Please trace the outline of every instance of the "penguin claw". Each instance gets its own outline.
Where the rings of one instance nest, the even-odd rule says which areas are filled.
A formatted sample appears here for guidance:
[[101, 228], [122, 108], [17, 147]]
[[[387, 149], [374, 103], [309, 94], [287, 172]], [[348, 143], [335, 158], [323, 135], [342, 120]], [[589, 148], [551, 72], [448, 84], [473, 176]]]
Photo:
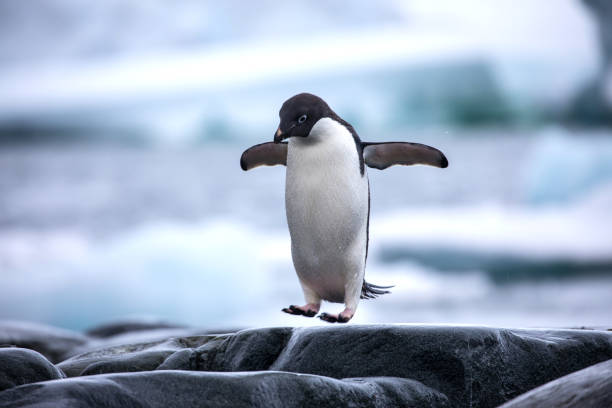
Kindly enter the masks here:
[[337, 316], [335, 315], [330, 314], [326, 313], [322, 313], [317, 317], [322, 320], [327, 322], [332, 323], [338, 322]]
[[313, 317], [317, 314], [316, 313], [315, 311], [310, 309], [304, 310], [299, 307], [294, 305], [290, 305], [288, 308], [284, 308], [280, 310], [284, 312], [293, 315], [301, 315], [307, 317]]
[[336, 314], [321, 313], [318, 317], [322, 320], [331, 323], [346, 323], [350, 320], [352, 316], [350, 317], [345, 316], [341, 314], [334, 315]]
[[284, 308], [280, 310], [283, 311], [283, 312], [294, 315], [302, 315], [303, 312], [299, 309], [297, 309], [294, 305], [290, 305], [288, 308]]
[[311, 309], [307, 309], [305, 310], [301, 308], [294, 305], [290, 305], [289, 308], [293, 312], [297, 315], [302, 315], [306, 317], [313, 317], [317, 314], [316, 313], [315, 311]]
[[344, 316], [341, 314], [339, 314], [337, 319], [338, 323], [346, 323], [352, 318]]

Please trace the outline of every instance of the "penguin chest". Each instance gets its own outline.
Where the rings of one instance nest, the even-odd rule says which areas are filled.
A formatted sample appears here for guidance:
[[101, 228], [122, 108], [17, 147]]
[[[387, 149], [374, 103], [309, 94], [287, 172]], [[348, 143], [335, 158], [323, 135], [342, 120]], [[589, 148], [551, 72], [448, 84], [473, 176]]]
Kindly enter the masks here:
[[352, 136], [345, 127], [330, 119], [322, 119], [315, 125], [307, 138], [292, 138], [289, 143], [287, 162], [286, 195], [287, 218], [292, 244], [292, 254], [297, 273], [302, 281], [312, 286], [321, 286], [319, 293], [330, 290], [340, 296], [348, 279], [358, 279], [364, 269], [368, 211], [368, 183], [367, 174], [361, 174], [359, 155]]

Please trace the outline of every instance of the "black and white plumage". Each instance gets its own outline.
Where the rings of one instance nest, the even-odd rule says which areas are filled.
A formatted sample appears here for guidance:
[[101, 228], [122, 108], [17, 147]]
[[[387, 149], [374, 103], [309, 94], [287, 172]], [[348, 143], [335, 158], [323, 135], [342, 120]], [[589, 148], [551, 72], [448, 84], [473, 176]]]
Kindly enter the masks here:
[[367, 283], [364, 278], [368, 246], [370, 206], [369, 185], [366, 166], [381, 170], [397, 164], [403, 165], [424, 164], [444, 168], [448, 166], [447, 158], [437, 149], [417, 143], [394, 142], [382, 143], [363, 143], [350, 124], [341, 119], [320, 97], [303, 92], [287, 100], [280, 109], [280, 124], [274, 136], [274, 141], [253, 146], [241, 155], [241, 168], [247, 170], [264, 165], [287, 165], [285, 197], [287, 218], [291, 239], [292, 259], [307, 302], [303, 307], [293, 305], [282, 310], [287, 313], [311, 317], [318, 313], [322, 300], [345, 304], [345, 310], [337, 315], [322, 313], [319, 318], [331, 322], [346, 322], [351, 319], [357, 308], [360, 298], [373, 298], [386, 293], [388, 288]]

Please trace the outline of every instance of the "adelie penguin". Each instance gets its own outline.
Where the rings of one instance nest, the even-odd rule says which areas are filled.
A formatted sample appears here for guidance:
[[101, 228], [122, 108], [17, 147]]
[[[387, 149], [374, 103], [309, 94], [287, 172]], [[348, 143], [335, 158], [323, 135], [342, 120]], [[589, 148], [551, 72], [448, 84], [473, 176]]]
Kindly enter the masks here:
[[374, 143], [362, 142], [353, 127], [334, 112], [322, 98], [308, 93], [301, 93], [286, 100], [279, 111], [280, 123], [272, 142], [255, 145], [242, 154], [240, 165], [244, 171], [263, 165], [286, 165], [285, 201], [287, 220], [291, 238], [291, 248], [293, 263], [307, 303], [302, 306], [291, 305], [281, 310], [289, 314], [313, 317], [319, 312], [322, 300], [345, 304], [345, 309], [339, 314], [322, 313], [318, 317], [328, 322], [347, 322], [354, 316], [360, 299], [370, 299], [388, 293], [389, 288], [368, 283], [364, 278], [368, 249], [370, 205], [369, 183], [366, 166], [382, 170], [394, 165], [424, 164], [444, 168], [449, 164], [443, 153], [436, 149], [422, 144], [399, 142]]

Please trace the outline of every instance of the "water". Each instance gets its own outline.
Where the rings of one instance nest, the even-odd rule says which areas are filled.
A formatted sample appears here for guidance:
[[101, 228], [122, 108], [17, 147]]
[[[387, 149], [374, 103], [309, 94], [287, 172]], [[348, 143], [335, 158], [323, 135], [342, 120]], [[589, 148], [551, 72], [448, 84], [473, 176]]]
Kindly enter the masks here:
[[[170, 321], [201, 326], [236, 326], [320, 324], [316, 321], [284, 315], [279, 309], [303, 299], [291, 262], [284, 210], [284, 167], [261, 168], [245, 173], [239, 168], [239, 155], [249, 142], [198, 145], [187, 148], [136, 147], [111, 144], [3, 146], [0, 153], [0, 318], [27, 319], [78, 329], [126, 316], [154, 316]], [[533, 134], [485, 130], [470, 134], [413, 135], [410, 139], [434, 145], [445, 152], [451, 164], [446, 170], [422, 166], [369, 170], [372, 193], [371, 249], [366, 276], [371, 283], [396, 285], [391, 295], [361, 303], [354, 322], [413, 322], [479, 324], [513, 326], [610, 326], [612, 305], [612, 142], [608, 135], [573, 133], [550, 128]], [[342, 305], [324, 305], [325, 310], [337, 310]]]

